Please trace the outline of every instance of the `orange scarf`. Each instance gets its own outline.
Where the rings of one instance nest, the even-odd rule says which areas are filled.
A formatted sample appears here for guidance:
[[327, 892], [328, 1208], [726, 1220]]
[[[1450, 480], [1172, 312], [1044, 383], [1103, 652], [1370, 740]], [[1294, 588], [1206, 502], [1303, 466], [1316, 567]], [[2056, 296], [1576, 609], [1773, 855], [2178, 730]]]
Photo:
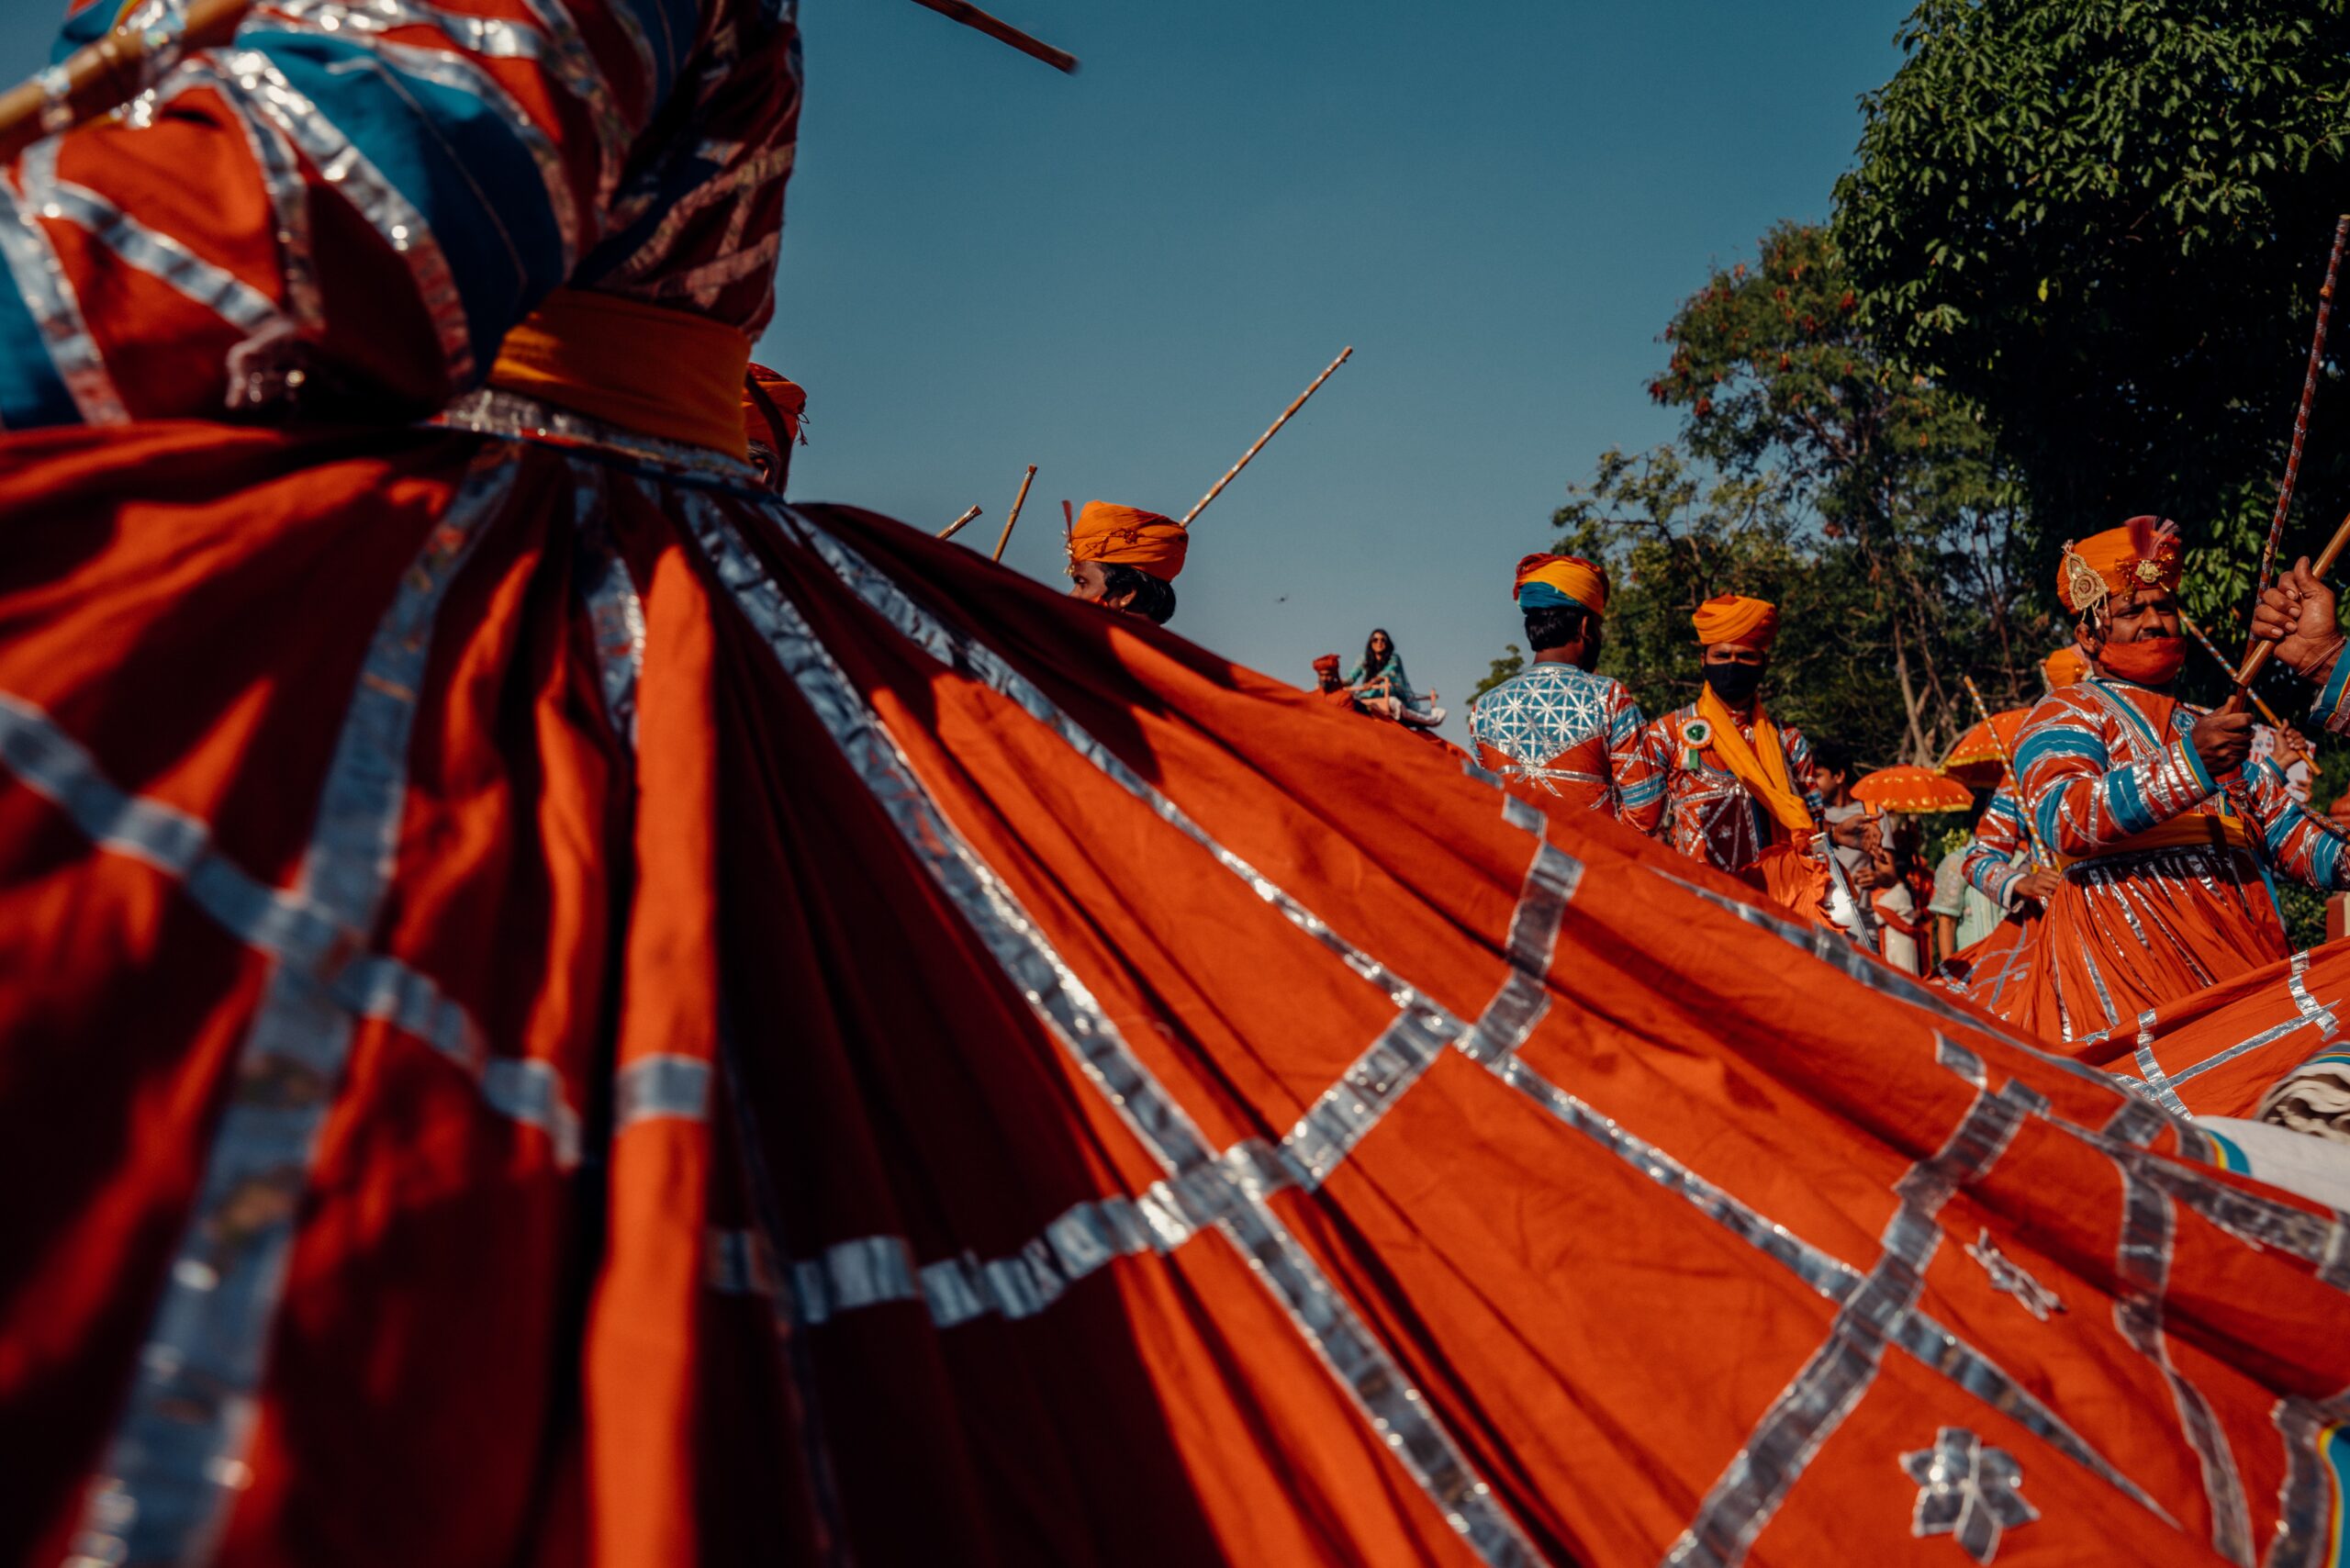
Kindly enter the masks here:
[[1777, 728], [1757, 703], [1752, 722], [1753, 745], [1740, 735], [1739, 723], [1709, 685], [1704, 688], [1695, 708], [1711, 731], [1708, 746], [1735, 777], [1768, 809], [1774, 819], [1791, 834], [1808, 834], [1816, 826], [1806, 801], [1792, 781]]

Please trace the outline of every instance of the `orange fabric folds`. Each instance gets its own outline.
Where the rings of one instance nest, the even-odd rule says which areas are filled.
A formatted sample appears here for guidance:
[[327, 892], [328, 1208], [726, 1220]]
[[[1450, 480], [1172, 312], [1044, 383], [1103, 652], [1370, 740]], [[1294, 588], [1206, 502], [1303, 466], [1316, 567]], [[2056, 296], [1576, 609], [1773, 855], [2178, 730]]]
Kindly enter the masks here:
[[746, 454], [744, 386], [751, 345], [740, 332], [705, 318], [612, 296], [558, 288], [507, 334], [489, 378], [491, 386], [547, 401], [624, 429], [743, 458]]
[[[59, 1563], [103, 1526], [134, 1536], [118, 1561], [351, 1568], [729, 1568], [744, 1563], [1108, 1568], [1557, 1568], [1733, 1555], [1755, 1568], [1852, 1562], [2179, 1563], [2313, 1560], [2334, 1525], [2322, 1412], [2350, 1379], [2338, 1216], [2216, 1167], [2196, 1130], [1769, 906], [1746, 887], [1583, 807], [1511, 799], [1444, 752], [870, 513], [802, 507], [642, 455], [450, 430], [283, 433], [179, 423], [6, 442], [0, 494], [0, 1562]], [[1914, 1533], [1956, 1507], [1984, 1498], [1967, 1543]]]

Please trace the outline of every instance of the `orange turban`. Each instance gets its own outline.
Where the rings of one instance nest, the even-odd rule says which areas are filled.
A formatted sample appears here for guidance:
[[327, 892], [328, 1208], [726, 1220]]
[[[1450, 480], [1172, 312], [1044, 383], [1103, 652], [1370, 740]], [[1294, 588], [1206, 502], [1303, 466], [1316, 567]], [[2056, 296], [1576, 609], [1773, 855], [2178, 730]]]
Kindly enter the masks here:
[[1166, 516], [1139, 509], [1096, 500], [1088, 502], [1076, 515], [1068, 539], [1068, 553], [1071, 562], [1092, 561], [1106, 565], [1127, 565], [1169, 582], [1182, 571], [1188, 544], [1188, 532]]
[[1313, 660], [1313, 666], [1318, 675], [1336, 675], [1339, 673], [1341, 661], [1337, 654], [1326, 654]]
[[1608, 584], [1604, 568], [1576, 556], [1537, 553], [1521, 558], [1515, 571], [1515, 597], [1522, 610], [1542, 608], [1575, 608], [1604, 616]]
[[2059, 689], [2078, 683], [2088, 675], [2087, 662], [2076, 647], [2067, 645], [2052, 652], [2042, 662], [2040, 666], [2052, 689]]
[[2176, 524], [2149, 514], [2132, 518], [2121, 527], [2099, 532], [2076, 544], [2067, 542], [2060, 562], [2058, 587], [2060, 599], [2076, 617], [2102, 607], [2110, 597], [2126, 599], [2142, 588], [2156, 587], [2176, 592], [2184, 568]]
[[742, 404], [746, 439], [780, 454], [800, 441], [807, 397], [802, 387], [767, 368], [752, 363], [746, 373]]
[[1778, 626], [1778, 614], [1775, 605], [1767, 600], [1734, 595], [1720, 595], [1703, 603], [1692, 617], [1701, 646], [1735, 643], [1767, 649], [1774, 642]]

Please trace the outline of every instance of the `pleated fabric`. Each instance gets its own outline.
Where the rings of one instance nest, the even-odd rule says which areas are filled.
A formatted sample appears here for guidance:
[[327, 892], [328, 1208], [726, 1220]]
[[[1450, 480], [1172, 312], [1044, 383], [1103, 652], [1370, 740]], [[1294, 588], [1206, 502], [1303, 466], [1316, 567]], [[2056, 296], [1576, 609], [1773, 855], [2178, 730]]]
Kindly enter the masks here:
[[0, 1557], [148, 1563], [1649, 1563], [2317, 1562], [2337, 1538], [2333, 1440], [2350, 1379], [2344, 1216], [2226, 1171], [2193, 1126], [1764, 905], [1748, 889], [1581, 810], [1533, 807], [1458, 760], [867, 512], [782, 506], [743, 468], [487, 395], [429, 430], [297, 435], [188, 423], [14, 439], [0, 457]]

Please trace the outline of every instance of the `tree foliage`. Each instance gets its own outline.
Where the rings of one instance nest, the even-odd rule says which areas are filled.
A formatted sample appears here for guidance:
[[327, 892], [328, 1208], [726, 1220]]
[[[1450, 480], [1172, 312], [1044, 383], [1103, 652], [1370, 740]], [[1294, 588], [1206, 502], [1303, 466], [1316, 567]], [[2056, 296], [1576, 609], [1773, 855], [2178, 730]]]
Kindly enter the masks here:
[[1995, 702], [2037, 693], [2035, 665], [2052, 634], [2044, 621], [2016, 618], [2019, 489], [2001, 469], [1986, 432], [1967, 406], [1918, 375], [1894, 371], [1859, 326], [1857, 300], [1830, 237], [1819, 228], [1785, 224], [1764, 237], [1755, 263], [1716, 271], [1665, 328], [1669, 362], [1649, 392], [1685, 414], [1677, 441], [1639, 457], [1610, 451], [1554, 518], [1558, 548], [1607, 562], [1614, 582], [1603, 667], [1623, 678], [1651, 714], [1690, 700], [1698, 688], [1689, 612], [1718, 592], [1772, 598], [1783, 610], [1772, 683], [1774, 712], [1814, 734], [1841, 736], [1872, 764], [1934, 760], [1975, 719], [1961, 677], [1975, 673]]
[[[1867, 97], [1858, 166], [1838, 185], [1835, 236], [1856, 282], [1861, 319], [1880, 350], [1981, 408], [2027, 491], [2034, 530], [2031, 582], [2046, 581], [2059, 543], [2146, 510], [2177, 517], [2203, 548], [2187, 590], [2188, 608], [2221, 630], [2240, 630], [2301, 381], [2318, 281], [2350, 155], [2350, 0], [1922, 0], [1899, 32], [1906, 61], [1887, 86]], [[2300, 495], [2331, 510], [2350, 480], [2350, 388], [2336, 383], [2321, 396]]]

